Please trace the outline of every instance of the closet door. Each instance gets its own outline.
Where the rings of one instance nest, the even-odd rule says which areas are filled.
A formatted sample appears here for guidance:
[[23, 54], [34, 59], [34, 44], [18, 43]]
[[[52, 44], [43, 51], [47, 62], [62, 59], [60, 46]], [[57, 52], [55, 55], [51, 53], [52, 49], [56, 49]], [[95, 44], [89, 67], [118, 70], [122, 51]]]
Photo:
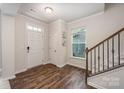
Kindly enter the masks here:
[[51, 63], [56, 64], [57, 62], [57, 41], [58, 43], [56, 36], [56, 34], [55, 34], [52, 36], [51, 34], [50, 39], [50, 59]]

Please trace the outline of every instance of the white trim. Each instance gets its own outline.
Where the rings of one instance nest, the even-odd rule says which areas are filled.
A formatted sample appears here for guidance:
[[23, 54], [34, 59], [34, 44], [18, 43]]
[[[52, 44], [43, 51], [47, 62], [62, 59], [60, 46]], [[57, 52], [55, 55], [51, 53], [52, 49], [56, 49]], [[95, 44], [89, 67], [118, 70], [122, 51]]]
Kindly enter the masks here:
[[50, 64], [50, 61], [46, 61], [42, 63], [43, 65], [48, 64]]
[[107, 89], [103, 87], [98, 85], [91, 82], [88, 82], [88, 86], [89, 85], [95, 88], [100, 89]]
[[86, 44], [86, 42], [73, 42], [73, 44]]
[[5, 77], [1, 77], [0, 80], [6, 80], [13, 79], [17, 76], [14, 75], [13, 76]]
[[90, 18], [101, 15], [105, 12], [103, 11], [92, 15], [81, 18], [73, 21], [68, 22], [69, 25], [80, 21], [83, 21]]
[[48, 22], [46, 22], [37, 18], [31, 16], [26, 14], [22, 14], [18, 13], [17, 15], [20, 15], [26, 18], [27, 18], [38, 21], [38, 22], [42, 22], [46, 24], [48, 24]]
[[0, 11], [0, 66], [1, 64], [0, 68], [1, 72], [0, 70], [0, 77], [2, 74], [1, 75], [2, 71], [2, 65], [3, 67], [2, 58], [3, 58], [2, 55], [2, 28], [1, 30], [2, 25], [1, 27], [2, 23], [1, 20], [2, 22], [1, 10]]
[[[50, 61], [50, 65], [51, 64], [55, 65], [60, 68], [64, 67], [67, 63], [63, 64], [59, 64], [51, 63]], [[49, 64], [49, 63], [45, 63], [48, 64]]]
[[2, 70], [0, 67], [0, 72], [1, 74]]
[[61, 68], [65, 66], [67, 64], [64, 64], [60, 65], [55, 65], [60, 68]]
[[85, 60], [86, 62], [86, 58], [77, 57], [71, 56], [70, 58], [76, 59]]
[[85, 67], [77, 65], [75, 65], [71, 63], [68, 62], [67, 65], [70, 65], [78, 68], [85, 69]]
[[22, 73], [20, 72], [25, 72], [27, 69], [26, 68], [15, 72], [15, 74]]

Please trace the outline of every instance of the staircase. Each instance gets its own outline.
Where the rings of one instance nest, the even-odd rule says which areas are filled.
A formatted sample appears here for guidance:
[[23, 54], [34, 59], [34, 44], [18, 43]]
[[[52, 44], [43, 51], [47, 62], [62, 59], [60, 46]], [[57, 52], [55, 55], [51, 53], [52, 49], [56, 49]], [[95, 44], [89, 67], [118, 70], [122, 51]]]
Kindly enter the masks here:
[[[115, 86], [119, 88], [124, 88], [124, 86], [120, 80], [123, 77], [124, 78], [123, 74], [124, 70], [124, 28], [122, 28], [122, 29], [113, 34], [90, 49], [86, 48], [86, 84], [90, 85], [97, 88], [114, 88]], [[111, 81], [111, 79], [119, 80], [118, 82]], [[107, 84], [106, 85], [105, 82], [108, 78]], [[108, 84], [109, 82], [112, 84]]]

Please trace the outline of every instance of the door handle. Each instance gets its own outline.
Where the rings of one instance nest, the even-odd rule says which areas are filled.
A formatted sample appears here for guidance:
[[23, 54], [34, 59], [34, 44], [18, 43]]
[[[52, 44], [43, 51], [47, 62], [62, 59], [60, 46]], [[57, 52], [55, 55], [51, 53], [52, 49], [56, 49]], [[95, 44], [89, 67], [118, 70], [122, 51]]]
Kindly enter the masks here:
[[56, 52], [56, 50], [53, 51]]
[[29, 53], [30, 47], [28, 45], [27, 49], [27, 53]]

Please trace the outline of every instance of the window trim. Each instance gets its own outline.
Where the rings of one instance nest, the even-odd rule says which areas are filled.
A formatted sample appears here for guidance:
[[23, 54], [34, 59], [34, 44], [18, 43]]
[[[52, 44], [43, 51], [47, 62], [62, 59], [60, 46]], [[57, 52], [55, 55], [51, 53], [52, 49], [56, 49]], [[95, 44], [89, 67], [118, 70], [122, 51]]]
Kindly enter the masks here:
[[[84, 28], [85, 29], [85, 27], [75, 27], [77, 28], [72, 28], [71, 31], [71, 58], [77, 59], [86, 60], [86, 56], [84, 57], [77, 57], [73, 56], [73, 31], [72, 30], [80, 28]], [[85, 42], [82, 42], [82, 44], [85, 44], [85, 49], [86, 47], [86, 39], [85, 37]], [[85, 32], [86, 32], [87, 31], [85, 31]], [[85, 34], [86, 36], [86, 33]]]
[[71, 56], [70, 58], [82, 60], [86, 60], [86, 58], [77, 57]]

